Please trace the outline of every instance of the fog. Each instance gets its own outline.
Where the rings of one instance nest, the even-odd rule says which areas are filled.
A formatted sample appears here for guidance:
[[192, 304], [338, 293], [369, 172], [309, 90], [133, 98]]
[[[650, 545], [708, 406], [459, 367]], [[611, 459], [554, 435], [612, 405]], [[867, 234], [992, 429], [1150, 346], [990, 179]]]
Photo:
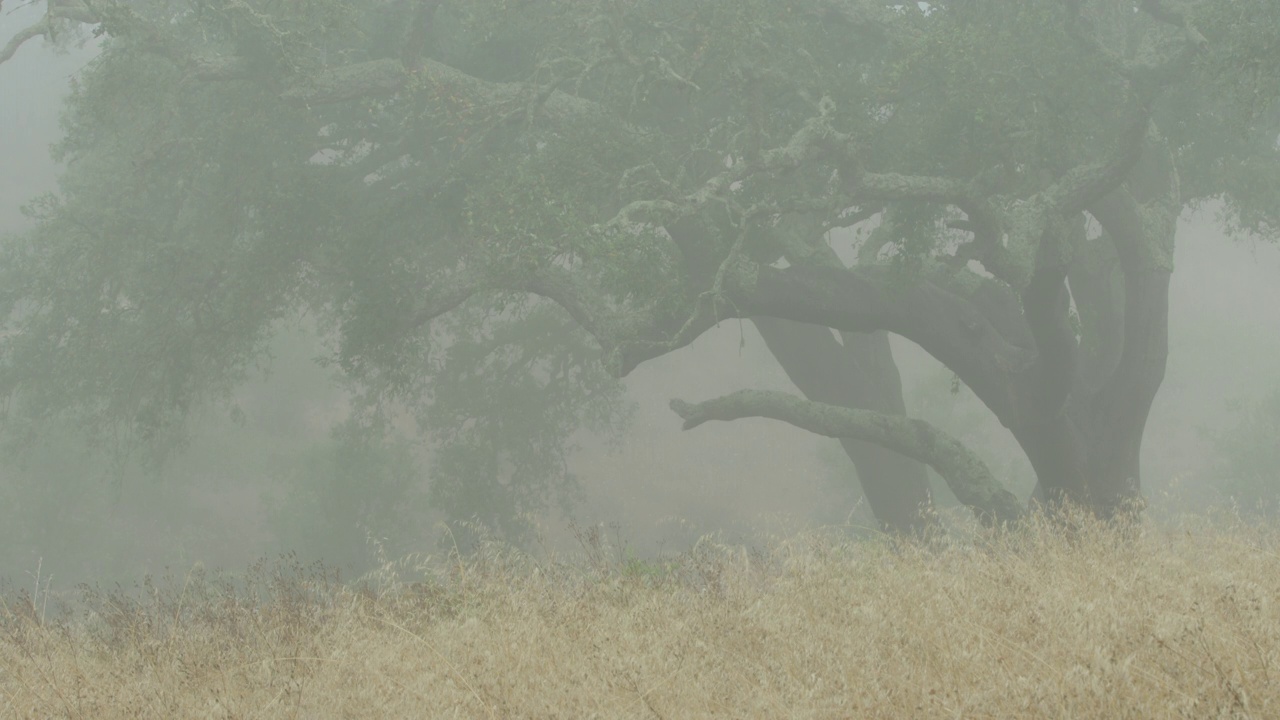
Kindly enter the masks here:
[[[375, 539], [388, 534], [386, 552], [445, 552], [450, 541], [442, 515], [428, 507], [398, 528], [323, 527], [324, 517], [308, 517], [323, 504], [301, 502], [288, 489], [338, 463], [331, 431], [350, 411], [350, 394], [336, 383], [336, 371], [312, 362], [325, 348], [303, 330], [280, 330], [271, 371], [237, 390], [245, 418], [237, 424], [215, 409], [195, 410], [193, 443], [156, 468], [123, 470], [13, 457], [0, 471], [9, 505], [0, 507], [4, 552], [0, 552], [0, 576], [26, 582], [37, 572], [63, 585], [84, 581], [133, 581], [147, 573], [199, 563], [231, 569], [290, 551], [362, 573], [376, 560]], [[581, 483], [581, 495], [567, 514], [551, 507], [532, 521], [542, 547], [573, 550], [582, 527], [601, 526], [621, 545], [640, 556], [685, 551], [703, 534], [713, 532], [749, 542], [763, 532], [785, 533], [813, 526], [844, 526], [854, 533], [874, 534], [877, 527], [838, 442], [771, 419], [754, 418], [684, 431], [668, 403], [674, 398], [709, 398], [746, 388], [796, 391], [751, 322], [728, 318], [690, 344], [639, 366], [625, 378], [625, 399], [635, 410], [620, 438], [608, 438], [585, 427], [575, 433], [568, 466]], [[1165, 516], [1227, 502], [1216, 483], [1221, 464], [1212, 438], [1233, 424], [1234, 408], [1280, 386], [1280, 248], [1267, 242], [1227, 238], [1217, 217], [1221, 206], [1208, 203], [1180, 218], [1169, 308], [1169, 361], [1142, 444], [1142, 488], [1154, 515]], [[59, 170], [47, 149], [61, 137], [58, 120], [69, 83], [93, 61], [95, 40], [63, 52], [33, 40], [0, 67], [0, 233], [21, 233], [30, 227], [20, 208], [39, 194], [55, 190]], [[999, 481], [1025, 501], [1035, 487], [1035, 476], [1013, 437], [966, 387], [953, 388], [953, 374], [909, 340], [892, 336], [908, 413], [947, 429], [982, 455]], [[431, 457], [407, 420], [395, 429], [419, 473], [408, 494], [425, 494]], [[42, 6], [7, 6], [0, 16], [0, 41], [39, 18]], [[958, 502], [935, 474], [930, 481], [940, 505]], [[835, 235], [832, 243], [850, 242], [850, 236]]]

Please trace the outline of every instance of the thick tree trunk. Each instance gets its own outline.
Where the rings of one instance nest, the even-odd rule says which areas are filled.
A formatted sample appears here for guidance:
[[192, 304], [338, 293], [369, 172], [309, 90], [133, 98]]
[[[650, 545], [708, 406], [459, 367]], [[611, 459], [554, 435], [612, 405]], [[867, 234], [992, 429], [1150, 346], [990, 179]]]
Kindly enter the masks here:
[[1054, 509], [1066, 501], [1084, 505], [1090, 504], [1087, 477], [1089, 458], [1088, 447], [1071, 418], [1063, 413], [1044, 422], [1038, 423], [1025, 422], [1010, 429], [1030, 461], [1037, 477], [1036, 497]]
[[1091, 501], [1096, 511], [1105, 518], [1124, 512], [1128, 506], [1141, 502], [1140, 452], [1146, 424], [1155, 395], [1164, 378], [1168, 351], [1168, 295], [1171, 273], [1163, 268], [1147, 268], [1126, 273], [1125, 312], [1125, 348], [1119, 366], [1109, 382], [1097, 395], [1092, 410], [1089, 476]]
[[[1012, 269], [1029, 271], [997, 276], [1017, 294], [996, 297], [980, 291], [993, 283], [957, 278], [944, 267], [928, 267], [908, 283], [891, 269], [874, 266], [847, 269], [836, 264], [797, 264], [782, 268], [732, 254], [717, 266], [715, 313], [702, 308], [684, 324], [676, 340], [656, 349], [636, 344], [629, 362], [643, 361], [645, 354], [672, 349], [723, 317], [765, 318], [818, 325], [811, 329], [757, 323], [796, 384], [811, 399], [852, 409], [886, 401], [840, 370], [836, 359], [863, 342], [837, 343], [824, 327], [847, 333], [895, 332], [912, 340], [954, 371], [1013, 433], [1034, 466], [1045, 498], [1053, 504], [1071, 500], [1106, 518], [1141, 499], [1139, 456], [1147, 417], [1164, 374], [1167, 351], [1168, 289], [1179, 200], [1176, 173], [1169, 158], [1154, 157], [1141, 179], [1119, 186], [1132, 151], [1100, 168], [1086, 165], [1039, 198], [1007, 209], [1004, 216], [1008, 245], [1034, 249], [1034, 259]], [[1098, 220], [1113, 251], [1091, 258], [1102, 262], [1090, 268], [1081, 261], [1101, 247], [1089, 247], [1080, 213], [1086, 209]], [[900, 487], [880, 487], [886, 512], [915, 523], [906, 507], [916, 507]], [[1072, 291], [1080, 294], [1075, 303], [1082, 329], [1072, 316]], [[826, 345], [830, 357], [809, 354]], [[876, 441], [865, 433], [849, 435]]]
[[1164, 377], [1168, 352], [1168, 310], [1177, 204], [1154, 193], [1151, 201], [1142, 207], [1128, 191], [1119, 191], [1096, 203], [1090, 209], [1103, 225], [1105, 236], [1096, 242], [1113, 243], [1123, 279], [1118, 293], [1103, 285], [1111, 272], [1105, 268], [1073, 274], [1072, 288], [1079, 293], [1085, 356], [1092, 360], [1068, 379], [1074, 384], [1069, 402], [1056, 413], [1052, 407], [1019, 415], [1021, 420], [1012, 430], [1037, 470], [1040, 494], [1051, 504], [1068, 499], [1086, 507], [1099, 517], [1110, 518], [1142, 507], [1140, 460], [1141, 446], [1152, 403]]
[[1168, 347], [1168, 295], [1170, 272], [1155, 268], [1127, 274], [1124, 296], [1124, 347], [1122, 356], [1107, 382], [1091, 396], [1080, 387], [1085, 379], [1076, 379], [1080, 400], [1073, 396], [1057, 413], [1032, 413], [1010, 428], [1036, 470], [1038, 481], [1037, 496], [1053, 506], [1067, 499], [1087, 508], [1100, 517], [1109, 518], [1141, 506], [1140, 458], [1141, 444], [1152, 403], [1164, 376]]
[[[771, 318], [752, 318], [768, 347], [797, 388], [810, 400], [853, 409], [865, 409], [895, 415], [906, 416], [900, 376], [889, 346], [887, 333], [844, 333], [840, 344], [829, 328]], [[845, 437], [840, 440], [854, 466], [871, 509], [885, 530], [905, 534], [919, 534], [931, 524], [929, 510], [931, 502], [926, 469], [923, 464], [874, 443]]]
[[1177, 220], [1181, 207], [1178, 177], [1166, 146], [1159, 152], [1147, 152], [1142, 166], [1126, 189], [1112, 193], [1089, 208], [1115, 247], [1123, 278], [1123, 303], [1114, 314], [1120, 317], [1121, 350], [1113, 372], [1082, 409], [1087, 413], [1089, 463], [1087, 471], [1090, 505], [1099, 516], [1110, 517], [1142, 507], [1140, 460], [1141, 445], [1152, 404], [1164, 378], [1168, 354], [1168, 312]]
[[1024, 422], [1011, 429], [1035, 468], [1038, 479], [1037, 497], [1053, 506], [1066, 499], [1086, 507], [1099, 517], [1108, 518], [1142, 507], [1140, 455], [1145, 427], [1156, 392], [1163, 379], [1167, 354], [1167, 320], [1169, 273], [1155, 273], [1145, 282], [1128, 286], [1126, 306], [1138, 305], [1142, 321], [1126, 325], [1126, 355], [1132, 357], [1093, 398], [1092, 402], [1073, 402], [1067, 410], [1044, 423]]

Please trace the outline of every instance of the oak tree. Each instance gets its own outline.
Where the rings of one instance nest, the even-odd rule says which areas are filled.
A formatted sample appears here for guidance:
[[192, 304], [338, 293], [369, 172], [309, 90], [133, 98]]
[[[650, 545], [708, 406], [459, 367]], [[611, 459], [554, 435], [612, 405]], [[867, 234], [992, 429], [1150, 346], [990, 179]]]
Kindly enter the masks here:
[[[921, 419], [907, 417], [887, 334], [909, 338], [949, 368], [1011, 432], [1031, 462], [1047, 504], [1073, 501], [1107, 517], [1141, 499], [1139, 449], [1167, 358], [1168, 294], [1179, 214], [1198, 203], [1221, 202], [1229, 229], [1272, 236], [1277, 228], [1276, 74], [1275, 8], [1223, 0], [1029, 0], [887, 4], [868, 0], [99, 0], [50, 3], [46, 18], [9, 41], [0, 63], [32, 37], [86, 26], [102, 38], [101, 55], [75, 79], [57, 156], [66, 166], [59, 192], [32, 205], [36, 228], [4, 244], [0, 378], [14, 428], [59, 415], [144, 440], [179, 422], [194, 405], [224, 396], [258, 361], [277, 323], [303, 310], [322, 321], [334, 339], [334, 360], [372, 407], [408, 400], [441, 446], [441, 502], [532, 508], [568, 478], [559, 449], [589, 411], [597, 425], [618, 416], [617, 378], [734, 317], [752, 321], [803, 397], [748, 389], [725, 397], [671, 402], [688, 429], [708, 421], [764, 416], [843, 440], [875, 513], [887, 527], [912, 532], [929, 524], [926, 463], [986, 522], [1015, 520], [1025, 509], [970, 449]], [[856, 257], [833, 250], [831, 235], [860, 229]]]

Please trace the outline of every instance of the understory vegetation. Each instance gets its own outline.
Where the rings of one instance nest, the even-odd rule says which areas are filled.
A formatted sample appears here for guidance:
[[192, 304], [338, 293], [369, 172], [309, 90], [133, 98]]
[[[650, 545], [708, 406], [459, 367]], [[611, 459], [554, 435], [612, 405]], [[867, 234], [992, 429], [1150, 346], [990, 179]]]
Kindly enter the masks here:
[[659, 562], [628, 557], [593, 528], [580, 532], [582, 552], [574, 558], [521, 553], [494, 542], [473, 555], [391, 561], [356, 585], [339, 583], [322, 568], [294, 563], [260, 564], [238, 579], [195, 571], [130, 590], [82, 589], [75, 600], [9, 588], [0, 612], [0, 716], [89, 718], [408, 717], [1108, 717], [1275, 717], [1280, 704], [1276, 665], [1280, 660], [1280, 533], [1230, 519], [1190, 519], [1162, 527], [1148, 520], [1117, 526], [1077, 516], [1064, 527], [1037, 519], [1004, 536], [971, 528], [931, 543], [844, 539], [828, 532], [773, 539], [751, 548], [704, 538], [691, 552]]

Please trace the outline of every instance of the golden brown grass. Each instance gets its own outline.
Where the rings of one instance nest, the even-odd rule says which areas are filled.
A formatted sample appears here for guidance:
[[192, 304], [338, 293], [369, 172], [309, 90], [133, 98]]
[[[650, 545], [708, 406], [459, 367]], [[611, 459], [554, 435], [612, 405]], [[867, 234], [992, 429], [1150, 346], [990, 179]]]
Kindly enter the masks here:
[[617, 561], [597, 536], [588, 536], [587, 556], [572, 565], [489, 548], [464, 562], [454, 558], [415, 583], [408, 564], [389, 565], [360, 591], [328, 586], [324, 573], [257, 568], [247, 584], [233, 585], [195, 572], [171, 585], [145, 586], [140, 595], [93, 592], [73, 616], [51, 620], [38, 597], [11, 595], [0, 612], [0, 717], [141, 718], [377, 718], [390, 717], [547, 718], [813, 717], [818, 718], [1139, 718], [1280, 717], [1280, 544], [1271, 532], [1203, 524], [1159, 530], [1148, 523], [1121, 533], [1087, 524], [1069, 535], [1041, 523], [1003, 538], [973, 538], [925, 547], [841, 540], [815, 533], [778, 542], [762, 553], [708, 541], [670, 564]]

